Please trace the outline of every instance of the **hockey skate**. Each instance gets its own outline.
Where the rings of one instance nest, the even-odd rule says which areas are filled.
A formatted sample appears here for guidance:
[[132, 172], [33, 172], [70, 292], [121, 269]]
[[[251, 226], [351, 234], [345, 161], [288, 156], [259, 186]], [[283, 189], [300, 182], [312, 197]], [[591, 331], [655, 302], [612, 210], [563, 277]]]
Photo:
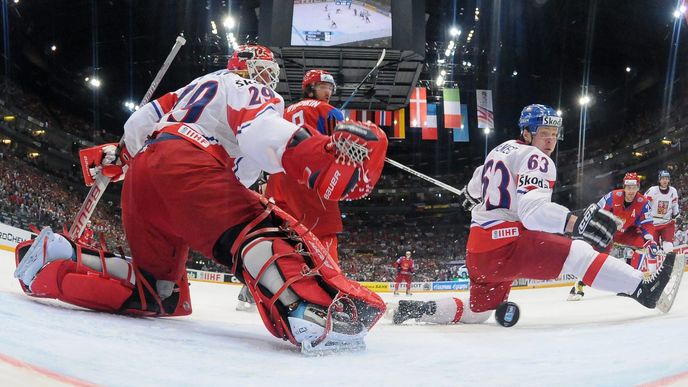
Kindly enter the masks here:
[[367, 333], [365, 326], [350, 314], [356, 314], [355, 307], [352, 302], [349, 308], [340, 300], [336, 300], [327, 308], [314, 304], [302, 301], [291, 307], [288, 320], [295, 339], [300, 343], [302, 353], [307, 356], [320, 356], [340, 352], [360, 351], [365, 349], [364, 337]]
[[253, 312], [257, 311], [256, 303], [253, 297], [250, 293], [247, 287], [244, 285], [241, 290], [237, 298], [237, 304], [235, 310], [245, 312]]
[[584, 290], [585, 285], [582, 281], [578, 281], [571, 289], [568, 296], [567, 301], [580, 301], [584, 297], [584, 293], [583, 288]]
[[50, 227], [45, 227], [33, 242], [31, 246], [19, 263], [14, 273], [14, 277], [20, 280], [25, 287], [30, 289], [33, 280], [38, 272], [49, 262], [59, 259], [70, 259], [73, 253], [71, 245], [67, 242], [58, 241], [52, 249], [52, 254], [48, 254], [48, 245], [55, 241], [57, 234], [54, 234]]
[[621, 293], [618, 295], [633, 298], [647, 308], [653, 309], [656, 308], [665, 313], [669, 312], [672, 306], [679, 288], [685, 266], [685, 254], [668, 253], [661, 267], [649, 278], [644, 278], [634, 292], [629, 295]]
[[388, 305], [388, 311], [391, 311], [393, 324], [398, 325], [410, 319], [418, 319], [425, 315], [433, 315], [436, 310], [436, 305], [435, 301], [422, 301], [400, 300], [398, 304], [394, 305]]

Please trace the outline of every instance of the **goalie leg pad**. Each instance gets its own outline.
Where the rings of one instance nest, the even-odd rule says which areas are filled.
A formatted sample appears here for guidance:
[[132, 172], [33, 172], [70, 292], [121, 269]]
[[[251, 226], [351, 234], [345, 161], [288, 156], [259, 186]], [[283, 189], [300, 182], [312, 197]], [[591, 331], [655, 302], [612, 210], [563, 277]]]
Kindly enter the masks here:
[[[42, 267], [33, 280], [30, 288], [20, 281], [23, 290], [28, 296], [43, 298], [53, 298], [71, 304], [99, 311], [114, 312], [118, 310], [122, 304], [131, 294], [134, 287], [133, 283], [133, 273], [127, 278], [118, 278], [111, 275], [106, 271], [95, 270], [82, 263], [83, 256], [81, 246], [76, 246], [76, 261], [69, 258], [52, 260]], [[16, 263], [21, 262], [31, 245], [32, 241], [26, 241], [18, 245], [15, 253]], [[107, 257], [100, 251], [101, 265], [107, 267], [107, 260], [113, 260], [127, 262], [119, 258]], [[89, 259], [93, 262], [93, 256], [89, 254]]]
[[[302, 343], [296, 339], [289, 321], [290, 313], [305, 302], [322, 306], [328, 324], [325, 333], [330, 329], [330, 314], [347, 314], [352, 322], [360, 324], [366, 333], [384, 313], [385, 305], [379, 296], [355, 282], [345, 278], [340, 269], [317, 238], [288, 214], [256, 194], [257, 197], [265, 207], [263, 214], [242, 228], [234, 240], [230, 252], [233, 259], [233, 272], [240, 274], [256, 301], [258, 310], [267, 329], [275, 336], [288, 340], [297, 345]], [[335, 332], [338, 325], [335, 321]]]

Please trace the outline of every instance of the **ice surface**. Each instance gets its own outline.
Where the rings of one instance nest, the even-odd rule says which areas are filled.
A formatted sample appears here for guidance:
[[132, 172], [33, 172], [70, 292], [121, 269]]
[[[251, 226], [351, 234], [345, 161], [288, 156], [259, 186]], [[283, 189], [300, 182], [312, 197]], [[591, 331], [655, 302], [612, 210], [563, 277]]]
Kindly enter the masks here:
[[[256, 313], [236, 312], [235, 307], [239, 286], [195, 282], [191, 285], [194, 313], [189, 317], [160, 319], [127, 317], [87, 311], [56, 301], [25, 297], [12, 275], [14, 260], [12, 254], [0, 251], [0, 369], [13, 368], [1, 358], [12, 358], [79, 380], [106, 386], [188, 386], [192, 385], [283, 386], [427, 386], [490, 385], [566, 386], [570, 385], [623, 386], [653, 381], [688, 371], [688, 288], [684, 283], [671, 313], [664, 315], [642, 307], [634, 301], [587, 289], [584, 302], [567, 302], [568, 287], [513, 291], [510, 299], [521, 306], [521, 320], [514, 328], [499, 327], [492, 318], [486, 324], [446, 326], [418, 325], [395, 326], [383, 319], [368, 335], [366, 352], [305, 359], [292, 344], [270, 337]], [[43, 377], [32, 371], [19, 372], [0, 372], [0, 385], [29, 385]], [[413, 299], [427, 299], [456, 295], [465, 297], [467, 293], [414, 294]], [[385, 300], [401, 299], [385, 293]]]

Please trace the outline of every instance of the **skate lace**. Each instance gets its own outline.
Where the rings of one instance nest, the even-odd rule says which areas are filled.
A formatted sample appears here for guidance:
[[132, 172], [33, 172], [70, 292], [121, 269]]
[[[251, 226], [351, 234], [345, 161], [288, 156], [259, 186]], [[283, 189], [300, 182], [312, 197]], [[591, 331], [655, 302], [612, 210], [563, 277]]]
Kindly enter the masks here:
[[644, 275], [643, 283], [645, 284], [649, 284], [654, 282], [658, 277], [664, 268], [664, 264], [662, 264], [654, 273], [650, 274], [648, 273], [650, 272], [645, 272]]
[[362, 165], [366, 159], [370, 159], [369, 150], [363, 142], [359, 142], [359, 139], [351, 135], [345, 135], [341, 136], [335, 136], [332, 141], [337, 150], [336, 155], [336, 162], [347, 165]]

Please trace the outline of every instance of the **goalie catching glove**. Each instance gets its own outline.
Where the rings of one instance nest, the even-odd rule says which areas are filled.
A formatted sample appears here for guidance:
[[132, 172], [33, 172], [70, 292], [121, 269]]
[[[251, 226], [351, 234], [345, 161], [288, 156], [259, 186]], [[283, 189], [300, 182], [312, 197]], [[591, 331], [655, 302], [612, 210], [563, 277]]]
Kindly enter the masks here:
[[317, 133], [312, 134], [304, 128], [299, 129], [290, 140], [282, 157], [282, 163], [287, 174], [295, 177], [312, 189], [316, 190], [322, 198], [333, 201], [362, 199], [371, 193], [381, 174], [388, 144], [385, 133], [375, 124], [355, 121], [338, 124], [332, 136], [325, 136]]
[[123, 180], [125, 175], [128, 163], [132, 158], [124, 145], [120, 149], [117, 143], [108, 143], [80, 150], [79, 155], [84, 179], [86, 186], [93, 186], [98, 173], [101, 173], [115, 182]]
[[596, 204], [591, 204], [575, 222], [572, 235], [573, 239], [581, 239], [588, 243], [594, 248], [598, 250], [604, 250], [612, 242], [614, 235], [622, 226], [621, 220], [610, 212], [599, 208]]

